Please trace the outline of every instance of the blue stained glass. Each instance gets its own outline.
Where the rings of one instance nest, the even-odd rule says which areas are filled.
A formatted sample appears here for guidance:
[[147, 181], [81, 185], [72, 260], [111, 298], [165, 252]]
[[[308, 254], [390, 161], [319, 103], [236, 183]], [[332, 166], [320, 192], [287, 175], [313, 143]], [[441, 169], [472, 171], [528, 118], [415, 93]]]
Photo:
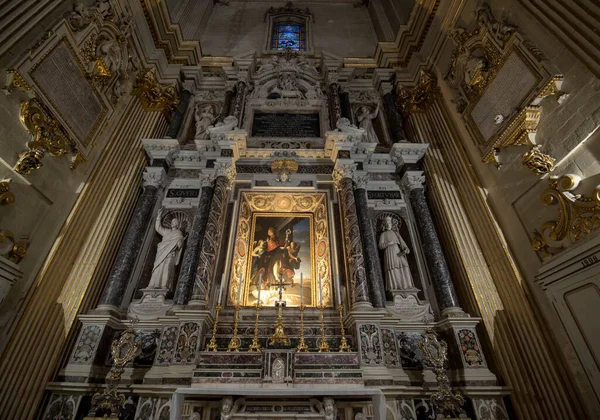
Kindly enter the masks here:
[[304, 25], [280, 24], [275, 24], [273, 30], [273, 34], [271, 46], [274, 49], [283, 50], [287, 48], [297, 51], [301, 51], [305, 50], [305, 29]]

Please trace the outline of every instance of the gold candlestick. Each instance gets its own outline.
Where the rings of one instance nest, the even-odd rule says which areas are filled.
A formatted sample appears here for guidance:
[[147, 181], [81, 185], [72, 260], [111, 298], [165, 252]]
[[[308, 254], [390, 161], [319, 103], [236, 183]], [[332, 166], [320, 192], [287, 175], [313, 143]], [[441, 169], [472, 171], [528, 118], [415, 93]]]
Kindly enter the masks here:
[[240, 345], [240, 341], [238, 338], [238, 318], [240, 306], [239, 302], [235, 307], [234, 330], [232, 338], [229, 344], [227, 352], [239, 352]]
[[285, 302], [275, 302], [278, 307], [278, 314], [277, 321], [274, 332], [269, 341], [269, 344], [272, 345], [278, 343], [285, 345], [289, 345], [289, 339], [284, 331], [285, 326], [283, 320], [282, 311], [282, 307], [285, 306]]
[[210, 342], [206, 347], [206, 351], [211, 351], [216, 352], [217, 350], [216, 335], [218, 325], [219, 317], [219, 313], [222, 308], [220, 304], [217, 304], [216, 308], [215, 319], [213, 326], [212, 336]]
[[305, 309], [305, 305], [301, 304], [299, 308], [300, 310], [300, 339], [299, 343], [297, 347], [297, 352], [306, 352], [308, 351], [308, 347], [306, 343], [305, 344], [304, 333], [304, 326], [303, 313]]
[[345, 330], [343, 318], [343, 305], [339, 304], [337, 308], [339, 312], [340, 316], [341, 336], [340, 344], [339, 348], [339, 352], [350, 352], [351, 350], [350, 346], [347, 342], [345, 334]]
[[325, 337], [324, 316], [324, 305], [322, 304], [321, 303], [320, 310], [321, 333], [321, 335], [320, 342], [318, 352], [328, 352], [331, 350], [330, 349]]
[[259, 303], [257, 303], [256, 306], [256, 315], [254, 333], [253, 341], [249, 347], [248, 351], [251, 352], [259, 352], [261, 349], [261, 347], [258, 340], [259, 324], [259, 313], [261, 308]]

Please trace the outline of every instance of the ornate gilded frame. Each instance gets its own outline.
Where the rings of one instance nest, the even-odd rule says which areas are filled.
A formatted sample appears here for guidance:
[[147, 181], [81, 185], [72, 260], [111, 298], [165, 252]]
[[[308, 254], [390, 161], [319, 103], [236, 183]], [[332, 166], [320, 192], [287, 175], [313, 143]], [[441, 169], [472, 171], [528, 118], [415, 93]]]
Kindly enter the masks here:
[[323, 192], [299, 192], [295, 193], [273, 192], [254, 192], [249, 191], [240, 193], [240, 205], [233, 249], [232, 268], [230, 275], [227, 299], [227, 304], [232, 305], [236, 302], [240, 285], [240, 279], [243, 278], [242, 305], [246, 305], [249, 270], [251, 264], [252, 224], [255, 217], [260, 215], [273, 217], [290, 216], [306, 216], [312, 219], [310, 236], [311, 240], [311, 268], [313, 275], [311, 290], [311, 301], [313, 305], [317, 302], [318, 288], [316, 281], [316, 273], [321, 274], [323, 291], [323, 301], [325, 306], [333, 306], [333, 290], [330, 240], [329, 235], [329, 223], [327, 205], [327, 194]]

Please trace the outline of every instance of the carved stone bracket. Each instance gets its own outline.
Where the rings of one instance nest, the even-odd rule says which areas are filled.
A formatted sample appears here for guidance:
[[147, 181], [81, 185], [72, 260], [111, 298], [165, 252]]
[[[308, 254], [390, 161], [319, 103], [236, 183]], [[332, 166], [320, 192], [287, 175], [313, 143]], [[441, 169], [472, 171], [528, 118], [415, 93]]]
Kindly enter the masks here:
[[545, 222], [541, 227], [540, 231], [534, 231], [532, 238], [532, 248], [546, 257], [556, 254], [565, 248], [587, 237], [600, 229], [600, 185], [596, 186], [589, 198], [572, 192], [579, 184], [581, 180], [579, 176], [567, 174], [561, 177], [550, 176], [549, 181], [549, 188], [542, 193], [541, 200], [546, 205], [558, 205], [558, 217], [554, 220]]

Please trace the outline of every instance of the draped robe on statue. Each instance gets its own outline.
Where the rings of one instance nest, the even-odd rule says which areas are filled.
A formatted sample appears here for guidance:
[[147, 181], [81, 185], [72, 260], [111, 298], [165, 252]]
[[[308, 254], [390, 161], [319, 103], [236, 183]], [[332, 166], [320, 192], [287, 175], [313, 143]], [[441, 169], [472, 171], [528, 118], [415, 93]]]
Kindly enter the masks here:
[[386, 282], [386, 290], [401, 290], [414, 288], [409, 266], [406, 256], [410, 251], [406, 244], [399, 234], [394, 230], [389, 229], [382, 232], [379, 239], [379, 249], [384, 250], [384, 267]]
[[155, 226], [157, 232], [162, 236], [162, 240], [157, 246], [157, 251], [155, 259], [151, 278], [147, 288], [155, 289], [170, 289], [174, 268], [179, 262], [184, 237], [180, 229], [175, 228], [167, 229], [162, 226], [158, 217]]

